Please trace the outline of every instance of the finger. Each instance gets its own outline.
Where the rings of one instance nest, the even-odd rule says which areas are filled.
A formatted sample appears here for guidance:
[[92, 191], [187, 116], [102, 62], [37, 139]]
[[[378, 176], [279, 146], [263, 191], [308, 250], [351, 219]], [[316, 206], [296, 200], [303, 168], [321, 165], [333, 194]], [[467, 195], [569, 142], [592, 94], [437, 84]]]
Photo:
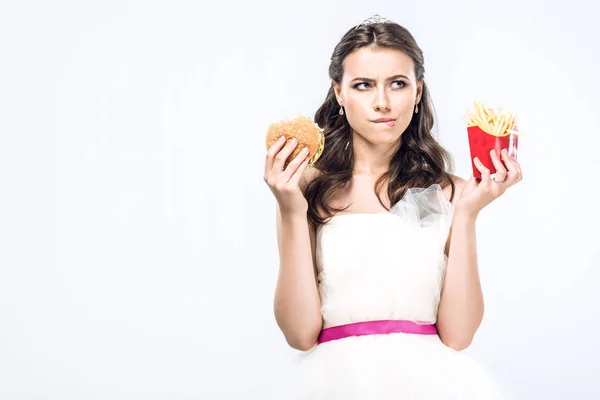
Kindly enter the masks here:
[[492, 162], [496, 170], [496, 173], [494, 178], [494, 182], [499, 183], [501, 183], [506, 180], [507, 176], [507, 170], [498, 156], [495, 149], [492, 149], [490, 152]]
[[478, 179], [473, 176], [475, 175], [471, 175], [470, 179], [467, 182], [462, 192], [461, 191], [461, 195], [464, 193], [469, 193], [475, 189], [477, 187], [478, 183]]
[[295, 185], [299, 184], [300, 179], [302, 176], [310, 160], [310, 156], [309, 158], [308, 153], [307, 151], [306, 155], [303, 160], [298, 167], [294, 172], [289, 181], [291, 183]]
[[522, 179], [522, 175], [520, 166], [518, 162], [513, 158], [509, 156], [507, 149], [503, 149], [501, 154], [502, 158], [508, 169], [508, 179], [514, 182], [518, 181]]
[[478, 179], [473, 175], [472, 174], [466, 186], [469, 188], [475, 188], [478, 184]]
[[275, 158], [277, 154], [283, 146], [285, 142], [286, 137], [281, 135], [276, 142], [271, 145], [267, 151], [266, 155], [265, 168], [265, 180], [272, 170]]
[[507, 148], [506, 150], [506, 158], [514, 165], [516, 169], [519, 173], [521, 175], [522, 173], [520, 165], [516, 158], [511, 155], [509, 155]]
[[288, 182], [297, 170], [300, 165], [307, 157], [309, 153], [309, 149], [305, 146], [290, 162], [285, 169], [282, 174], [281, 178], [284, 182]]
[[278, 152], [275, 158], [273, 165], [272, 172], [278, 173], [284, 171], [286, 161], [292, 152], [293, 152], [297, 145], [297, 139], [293, 138], [288, 141], [286, 145]]
[[474, 159], [474, 163], [476, 167], [480, 172], [482, 176], [481, 179], [479, 186], [482, 186], [483, 189], [488, 189], [490, 185], [490, 170], [486, 167], [483, 164], [479, 159], [480, 158], [476, 157]]

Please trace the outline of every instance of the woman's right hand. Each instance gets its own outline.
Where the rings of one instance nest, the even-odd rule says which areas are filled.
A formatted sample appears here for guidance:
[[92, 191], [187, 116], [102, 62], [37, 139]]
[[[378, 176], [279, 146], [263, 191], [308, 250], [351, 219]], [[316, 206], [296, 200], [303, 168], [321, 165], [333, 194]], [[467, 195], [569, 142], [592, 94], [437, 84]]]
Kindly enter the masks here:
[[286, 142], [284, 135], [268, 149], [266, 156], [264, 179], [273, 193], [277, 200], [281, 213], [293, 214], [304, 213], [308, 210], [308, 204], [299, 186], [299, 182], [310, 159], [308, 156], [309, 152], [307, 148], [303, 149], [284, 169], [285, 162], [289, 156], [297, 146], [296, 138]]

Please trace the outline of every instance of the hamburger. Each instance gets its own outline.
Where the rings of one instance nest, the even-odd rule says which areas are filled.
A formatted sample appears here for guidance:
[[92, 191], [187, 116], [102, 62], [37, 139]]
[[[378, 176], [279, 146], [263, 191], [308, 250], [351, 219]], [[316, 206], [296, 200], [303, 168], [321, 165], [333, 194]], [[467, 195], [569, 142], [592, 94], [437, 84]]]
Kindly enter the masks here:
[[279, 122], [271, 123], [267, 131], [266, 138], [266, 146], [268, 150], [276, 141], [280, 136], [286, 136], [286, 143], [293, 138], [297, 138], [298, 142], [296, 147], [290, 155], [285, 161], [284, 168], [295, 158], [304, 147], [308, 147], [309, 153], [308, 155], [309, 159], [308, 167], [312, 167], [321, 155], [324, 149], [324, 130], [307, 117], [300, 114], [292, 120], [283, 120]]

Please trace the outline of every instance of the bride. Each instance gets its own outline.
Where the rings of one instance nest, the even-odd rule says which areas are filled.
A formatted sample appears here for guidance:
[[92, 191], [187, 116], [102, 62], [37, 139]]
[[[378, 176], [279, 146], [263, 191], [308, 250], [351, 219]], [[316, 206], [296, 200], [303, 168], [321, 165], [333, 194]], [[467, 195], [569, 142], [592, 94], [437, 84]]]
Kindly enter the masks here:
[[284, 162], [298, 144], [280, 140], [267, 151], [264, 178], [277, 201], [277, 235], [280, 263], [274, 303], [276, 321], [290, 346], [301, 351], [294, 370], [280, 386], [275, 397], [281, 399], [503, 399], [499, 386], [469, 357], [460, 352], [470, 345], [484, 315], [484, 301], [478, 273], [475, 225], [479, 212], [522, 178], [519, 163], [503, 149], [500, 157], [490, 152], [497, 172], [494, 177], [479, 160], [473, 159], [483, 178], [465, 180], [449, 173], [452, 158], [432, 136], [433, 110], [424, 76], [423, 53], [408, 30], [377, 15], [348, 30], [334, 50], [329, 68], [332, 85], [314, 119], [325, 131], [325, 150], [314, 166], [307, 168], [309, 158], [302, 152], [284, 169]]

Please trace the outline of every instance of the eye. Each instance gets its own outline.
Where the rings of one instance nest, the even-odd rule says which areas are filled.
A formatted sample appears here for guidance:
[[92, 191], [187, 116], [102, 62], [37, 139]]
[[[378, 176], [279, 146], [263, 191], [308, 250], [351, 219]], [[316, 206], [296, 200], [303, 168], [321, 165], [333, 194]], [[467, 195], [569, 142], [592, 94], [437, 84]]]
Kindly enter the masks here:
[[401, 88], [407, 85], [406, 84], [406, 83], [402, 81], [396, 81], [392, 82], [392, 85], [397, 84], [399, 85], [394, 87], [398, 88]]
[[[368, 88], [369, 87], [369, 83], [365, 82], [362, 82], [352, 86], [356, 89], [360, 90], [364, 90]], [[364, 86], [362, 85], [366, 85], [366, 87]]]

